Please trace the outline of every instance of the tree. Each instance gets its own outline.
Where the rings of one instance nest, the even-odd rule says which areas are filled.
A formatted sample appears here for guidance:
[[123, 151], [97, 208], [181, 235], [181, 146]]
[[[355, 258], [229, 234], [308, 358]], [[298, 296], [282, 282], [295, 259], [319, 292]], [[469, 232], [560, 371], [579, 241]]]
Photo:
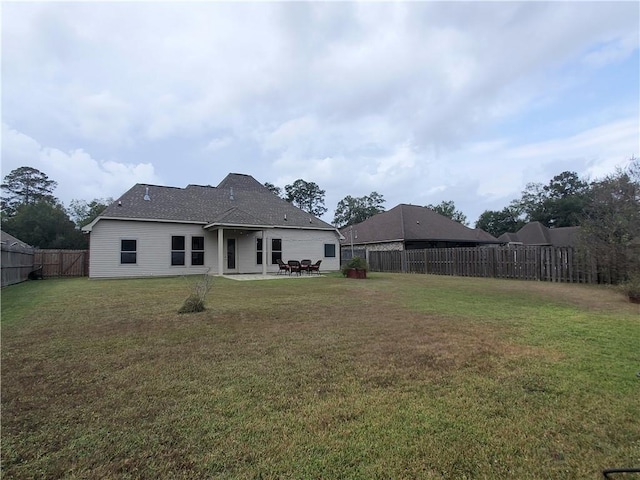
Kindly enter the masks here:
[[84, 226], [90, 223], [110, 204], [114, 201], [111, 197], [103, 199], [101, 198], [97, 198], [89, 202], [75, 199], [71, 201], [68, 209], [67, 210], [70, 217], [75, 224], [76, 228], [80, 229]]
[[537, 182], [527, 184], [521, 198], [518, 202], [527, 222], [538, 221], [550, 228], [558, 227], [575, 226], [579, 224], [585, 205], [589, 188], [589, 184], [578, 177], [577, 173], [566, 171], [553, 177], [546, 186]]
[[54, 181], [49, 179], [47, 175], [37, 169], [30, 167], [21, 167], [13, 170], [3, 178], [3, 182], [0, 186], [3, 190], [2, 201], [2, 205], [3, 217], [10, 217], [15, 214], [20, 206], [34, 204], [40, 202], [46, 202], [54, 205], [59, 202], [53, 195], [53, 191], [58, 184]]
[[629, 280], [632, 276], [640, 274], [640, 161], [633, 156], [628, 167], [617, 171], [601, 180], [592, 182], [581, 223], [580, 250], [598, 263], [599, 281], [614, 284]]
[[546, 197], [543, 183], [527, 183], [524, 190], [521, 193], [520, 199], [513, 200], [511, 203], [522, 217], [523, 222], [539, 221], [542, 223], [547, 224], [547, 216], [544, 210], [544, 202]]
[[474, 227], [484, 230], [495, 237], [498, 237], [504, 233], [515, 232], [524, 226], [525, 222], [520, 219], [520, 212], [514, 204], [499, 211], [486, 211], [481, 214]]
[[379, 213], [384, 212], [383, 205], [385, 201], [382, 195], [374, 191], [368, 195], [361, 197], [355, 197], [347, 196], [338, 203], [336, 208], [333, 222], [338, 228], [342, 228], [351, 225], [359, 223]]
[[324, 201], [325, 191], [320, 189], [314, 182], [307, 182], [301, 179], [297, 179], [293, 184], [285, 186], [286, 200], [305, 211], [319, 217], [325, 213], [327, 209], [324, 205]]
[[437, 213], [453, 220], [466, 226], [468, 225], [467, 218], [462, 212], [457, 210], [453, 201], [443, 201], [437, 205], [427, 205], [427, 207], [433, 210]]
[[265, 181], [264, 186], [277, 196], [280, 197], [282, 196], [282, 189], [279, 187], [275, 186], [275, 185]]
[[87, 239], [80, 231], [75, 228], [75, 224], [71, 220], [61, 204], [55, 204], [45, 201], [35, 203], [23, 204], [17, 210], [13, 216], [5, 220], [3, 224], [3, 230], [30, 245], [41, 248], [80, 249], [87, 248]]

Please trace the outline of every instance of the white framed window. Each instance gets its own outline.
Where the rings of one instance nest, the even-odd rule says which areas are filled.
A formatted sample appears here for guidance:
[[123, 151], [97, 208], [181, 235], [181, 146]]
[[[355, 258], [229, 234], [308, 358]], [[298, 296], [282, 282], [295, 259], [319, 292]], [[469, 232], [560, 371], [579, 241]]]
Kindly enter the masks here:
[[193, 236], [191, 240], [191, 266], [200, 266], [204, 265], [204, 236]]
[[171, 266], [185, 266], [185, 236], [171, 236]]
[[282, 260], [282, 240], [277, 238], [271, 238], [271, 263], [274, 265], [278, 263], [278, 260]]
[[262, 265], [263, 261], [263, 239], [261, 238], [256, 238], [256, 262], [258, 265]]
[[137, 239], [121, 239], [120, 260], [120, 264], [137, 264]]
[[336, 257], [336, 245], [334, 244], [330, 244], [326, 243], [328, 244], [324, 244], [324, 257]]

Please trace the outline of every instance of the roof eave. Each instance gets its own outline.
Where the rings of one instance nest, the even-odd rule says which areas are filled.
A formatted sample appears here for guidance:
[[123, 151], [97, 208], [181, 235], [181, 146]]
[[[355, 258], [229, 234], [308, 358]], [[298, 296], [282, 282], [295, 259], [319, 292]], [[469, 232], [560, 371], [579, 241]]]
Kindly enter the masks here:
[[198, 221], [182, 220], [165, 219], [157, 218], [141, 218], [123, 217], [103, 216], [99, 216], [90, 223], [81, 228], [83, 232], [91, 232], [94, 226], [101, 220], [135, 221], [145, 222], [166, 223], [195, 224], [200, 225], [206, 225], [207, 222]]
[[215, 222], [207, 224], [203, 227], [206, 230], [220, 228], [227, 228], [244, 229], [259, 230], [270, 229], [274, 227], [271, 225], [258, 225], [233, 223], [221, 222]]
[[333, 228], [327, 227], [319, 227], [313, 226], [309, 227], [305, 226], [277, 225], [260, 225], [219, 222], [215, 222], [206, 225], [202, 228], [207, 229], [225, 228], [246, 229], [253, 229], [257, 230], [272, 229], [284, 229], [303, 230], [326, 231], [337, 231]]

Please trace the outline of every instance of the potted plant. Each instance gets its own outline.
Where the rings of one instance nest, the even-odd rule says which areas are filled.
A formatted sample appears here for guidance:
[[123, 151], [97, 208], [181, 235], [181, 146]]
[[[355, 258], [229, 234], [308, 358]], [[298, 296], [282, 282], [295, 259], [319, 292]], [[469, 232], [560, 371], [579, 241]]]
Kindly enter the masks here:
[[628, 281], [622, 284], [621, 287], [622, 292], [626, 295], [630, 302], [640, 304], [640, 276], [635, 276]]
[[365, 279], [368, 268], [368, 265], [365, 259], [356, 256], [351, 259], [345, 264], [342, 266], [341, 270], [343, 275], [348, 278], [352, 278]]

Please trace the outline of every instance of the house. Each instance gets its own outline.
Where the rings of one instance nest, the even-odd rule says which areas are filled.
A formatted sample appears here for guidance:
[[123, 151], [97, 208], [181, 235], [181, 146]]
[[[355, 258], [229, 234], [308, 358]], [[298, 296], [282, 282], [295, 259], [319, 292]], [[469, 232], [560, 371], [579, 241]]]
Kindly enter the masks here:
[[102, 214], [82, 229], [90, 234], [90, 278], [165, 276], [200, 274], [269, 273], [278, 271], [277, 260], [301, 259], [322, 260], [322, 270], [336, 270], [340, 268], [338, 255], [339, 232], [331, 225], [307, 213], [274, 194], [251, 176], [242, 174], [229, 174], [217, 187], [193, 185], [182, 188], [137, 184], [104, 210]]
[[405, 204], [400, 204], [393, 208], [369, 218], [363, 222], [341, 229], [344, 238], [341, 242], [342, 247], [356, 246], [367, 251], [424, 249], [429, 248], [469, 247], [499, 243], [496, 238], [483, 230], [470, 228], [437, 213], [429, 208]]
[[497, 238], [502, 244], [536, 246], [551, 246], [558, 247], [577, 246], [580, 227], [576, 226], [570, 227], [549, 228], [537, 221], [525, 224], [517, 233], [504, 233]]

